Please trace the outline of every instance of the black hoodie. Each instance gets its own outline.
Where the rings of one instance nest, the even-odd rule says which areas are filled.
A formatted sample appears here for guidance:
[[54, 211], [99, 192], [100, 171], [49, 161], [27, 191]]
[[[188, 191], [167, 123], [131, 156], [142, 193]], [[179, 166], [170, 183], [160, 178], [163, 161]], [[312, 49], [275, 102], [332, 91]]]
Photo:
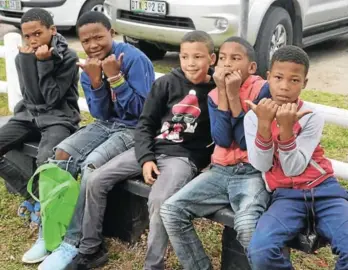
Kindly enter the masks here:
[[77, 54], [69, 48], [66, 40], [62, 35], [58, 34], [52, 37], [51, 46], [54, 48], [51, 59], [43, 61], [37, 60], [35, 54], [29, 54], [19, 53], [15, 60], [17, 70], [19, 79], [20, 88], [23, 98], [22, 100], [18, 102], [14, 109], [14, 119], [25, 121], [35, 121], [38, 128], [42, 129], [48, 126], [57, 125], [64, 125], [72, 131], [77, 130], [80, 119], [78, 103], [78, 88], [79, 70], [76, 64], [78, 60]]
[[[188, 157], [200, 169], [209, 164], [211, 155], [213, 148], [210, 132], [210, 125], [208, 109], [208, 93], [215, 88], [215, 84], [212, 79], [207, 83], [203, 83], [195, 85], [186, 78], [182, 70], [178, 68], [156, 80], [151, 91], [146, 99], [142, 114], [135, 132], [135, 151], [137, 159], [141, 166], [148, 161], [156, 161], [156, 155], [163, 154], [171, 156]], [[209, 73], [213, 73], [210, 69]]]

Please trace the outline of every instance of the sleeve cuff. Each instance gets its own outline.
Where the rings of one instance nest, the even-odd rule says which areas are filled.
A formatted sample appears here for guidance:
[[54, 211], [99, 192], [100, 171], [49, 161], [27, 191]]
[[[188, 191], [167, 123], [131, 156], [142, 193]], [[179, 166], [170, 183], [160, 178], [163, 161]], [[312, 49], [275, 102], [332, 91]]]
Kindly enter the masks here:
[[117, 87], [112, 87], [111, 89], [118, 95], [125, 91], [128, 87], [128, 84], [126, 80], [124, 78], [124, 82], [122, 84]]
[[138, 160], [139, 163], [142, 168], [144, 164], [145, 163], [149, 161], [154, 161], [155, 163], [156, 159], [155, 155], [151, 153], [152, 154], [148, 154], [139, 159]]
[[103, 98], [106, 94], [107, 96], [107, 91], [106, 91], [104, 86], [104, 82], [102, 80], [102, 83], [100, 87], [96, 89], [93, 89], [91, 85], [91, 92], [94, 97], [99, 98]]
[[230, 118], [231, 116], [231, 111], [230, 110], [226, 111], [225, 111], [218, 109], [217, 108], [217, 112], [221, 115], [225, 117]]
[[231, 122], [233, 126], [240, 120], [243, 119], [246, 113], [244, 111], [243, 109], [237, 117], [231, 117]]
[[37, 61], [37, 65], [39, 69], [44, 69], [46, 71], [49, 69], [53, 69], [54, 67], [54, 61], [51, 59], [47, 59], [49, 60], [39, 60]]
[[273, 141], [272, 136], [270, 139], [266, 139], [262, 137], [258, 132], [255, 139], [255, 144], [259, 149], [264, 150], [268, 150], [272, 149], [273, 145]]
[[279, 137], [277, 139], [278, 146], [279, 150], [284, 151], [291, 151], [295, 149], [296, 147], [296, 140], [295, 136], [292, 136], [291, 138], [285, 141], [281, 141]]

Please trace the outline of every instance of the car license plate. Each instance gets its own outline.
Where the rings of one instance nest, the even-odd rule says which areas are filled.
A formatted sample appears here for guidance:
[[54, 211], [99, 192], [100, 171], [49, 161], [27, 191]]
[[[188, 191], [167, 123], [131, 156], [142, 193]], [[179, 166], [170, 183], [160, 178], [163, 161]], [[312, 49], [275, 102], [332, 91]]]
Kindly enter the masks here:
[[166, 2], [162, 1], [158, 1], [138, 0], [132, 0], [130, 1], [131, 7], [131, 11], [141, 13], [153, 14], [158, 15], [166, 15], [167, 13], [167, 6]]
[[6, 9], [10, 10], [19, 11], [22, 9], [21, 2], [20, 0], [0, 0], [0, 8]]

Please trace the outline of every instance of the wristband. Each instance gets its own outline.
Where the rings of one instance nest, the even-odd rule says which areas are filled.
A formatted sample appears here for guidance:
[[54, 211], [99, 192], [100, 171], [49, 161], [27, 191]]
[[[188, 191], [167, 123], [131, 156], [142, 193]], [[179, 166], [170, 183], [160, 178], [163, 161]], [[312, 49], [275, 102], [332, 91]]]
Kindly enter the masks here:
[[125, 81], [124, 77], [122, 75], [118, 80], [111, 82], [110, 83], [110, 87], [112, 88], [116, 88], [122, 85]]
[[123, 75], [122, 72], [119, 72], [118, 74], [114, 76], [107, 79], [108, 82], [111, 83], [120, 79], [120, 77], [124, 76]]

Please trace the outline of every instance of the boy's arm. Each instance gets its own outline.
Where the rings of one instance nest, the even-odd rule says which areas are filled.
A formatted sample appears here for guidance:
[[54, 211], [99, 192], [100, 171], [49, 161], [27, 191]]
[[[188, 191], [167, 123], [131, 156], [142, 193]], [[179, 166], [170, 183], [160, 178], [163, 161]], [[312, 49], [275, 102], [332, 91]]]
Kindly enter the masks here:
[[168, 100], [168, 84], [164, 81], [165, 77], [163, 77], [153, 83], [152, 89], [145, 101], [144, 108], [141, 115], [137, 126], [135, 132], [135, 151], [136, 157], [140, 165], [143, 166], [144, 163], [148, 161], [156, 161], [155, 154], [153, 148], [157, 132], [161, 127], [161, 122], [162, 118], [166, 112], [166, 108]]
[[51, 108], [55, 108], [56, 106], [60, 104], [66, 93], [70, 88], [73, 81], [75, 81], [75, 77], [78, 71], [78, 67], [76, 63], [78, 59], [75, 53], [72, 55], [67, 55], [64, 59], [64, 61], [59, 69], [55, 71], [54, 66], [54, 60], [50, 59], [41, 61], [39, 59], [37, 62], [37, 66], [39, 81], [39, 87], [46, 104]]
[[112, 89], [116, 95], [116, 99], [118, 104], [123, 108], [124, 112], [138, 119], [142, 112], [144, 104], [145, 99], [150, 91], [153, 83], [154, 77], [154, 72], [153, 67], [150, 66], [144, 56], [139, 56], [131, 65], [127, 73], [127, 77], [121, 85]]
[[266, 139], [260, 134], [259, 130], [265, 129], [269, 129], [269, 133], [271, 133], [270, 126], [265, 127], [259, 126], [263, 124], [259, 122], [254, 112], [250, 110], [246, 115], [244, 120], [244, 124], [245, 136], [248, 154], [248, 159], [251, 165], [258, 170], [262, 172], [266, 172], [270, 170], [273, 164], [274, 144], [271, 136], [270, 139]]
[[87, 74], [84, 71], [81, 76], [81, 83], [86, 99], [89, 109], [90, 113], [94, 118], [102, 120], [108, 120], [110, 115], [111, 105], [110, 89], [107, 87], [106, 83], [102, 82], [101, 86], [97, 89], [92, 89], [91, 82]]
[[20, 51], [16, 58], [16, 63], [17, 71], [19, 68], [22, 72], [21, 73], [20, 84], [22, 91], [24, 87], [29, 91], [27, 92], [36, 93], [37, 83], [35, 78], [37, 77], [36, 68], [36, 58], [34, 54], [32, 53], [22, 53]]
[[314, 151], [319, 144], [321, 138], [324, 125], [324, 121], [317, 113], [313, 113], [307, 116], [310, 117], [300, 133], [297, 137], [293, 136], [289, 139], [285, 141], [281, 141], [278, 137], [279, 158], [284, 174], [288, 177], [298, 176], [303, 173], [306, 169], [312, 157]]
[[208, 96], [208, 105], [211, 127], [211, 134], [212, 138], [216, 145], [218, 145], [225, 148], [229, 148], [231, 145], [233, 141], [232, 127], [231, 122], [231, 113], [229, 110], [225, 111], [218, 109], [218, 107], [214, 102], [210, 96]]
[[20, 64], [19, 55], [17, 55], [15, 59], [15, 64], [17, 72], [19, 84], [22, 95], [24, 94], [24, 86], [22, 74], [22, 70]]
[[[240, 110], [240, 114], [236, 117], [232, 117], [231, 122], [233, 129], [233, 137], [236, 142], [239, 146], [241, 150], [246, 150], [247, 148], [245, 137], [245, 133], [243, 121], [245, 116], [245, 112], [242, 110]], [[265, 98], [269, 98], [271, 97], [268, 83], [265, 83], [263, 87], [262, 87], [258, 96], [254, 101], [253, 103], [258, 104], [261, 99]], [[240, 103], [240, 99], [238, 102]], [[230, 105], [231, 107], [231, 102]]]

